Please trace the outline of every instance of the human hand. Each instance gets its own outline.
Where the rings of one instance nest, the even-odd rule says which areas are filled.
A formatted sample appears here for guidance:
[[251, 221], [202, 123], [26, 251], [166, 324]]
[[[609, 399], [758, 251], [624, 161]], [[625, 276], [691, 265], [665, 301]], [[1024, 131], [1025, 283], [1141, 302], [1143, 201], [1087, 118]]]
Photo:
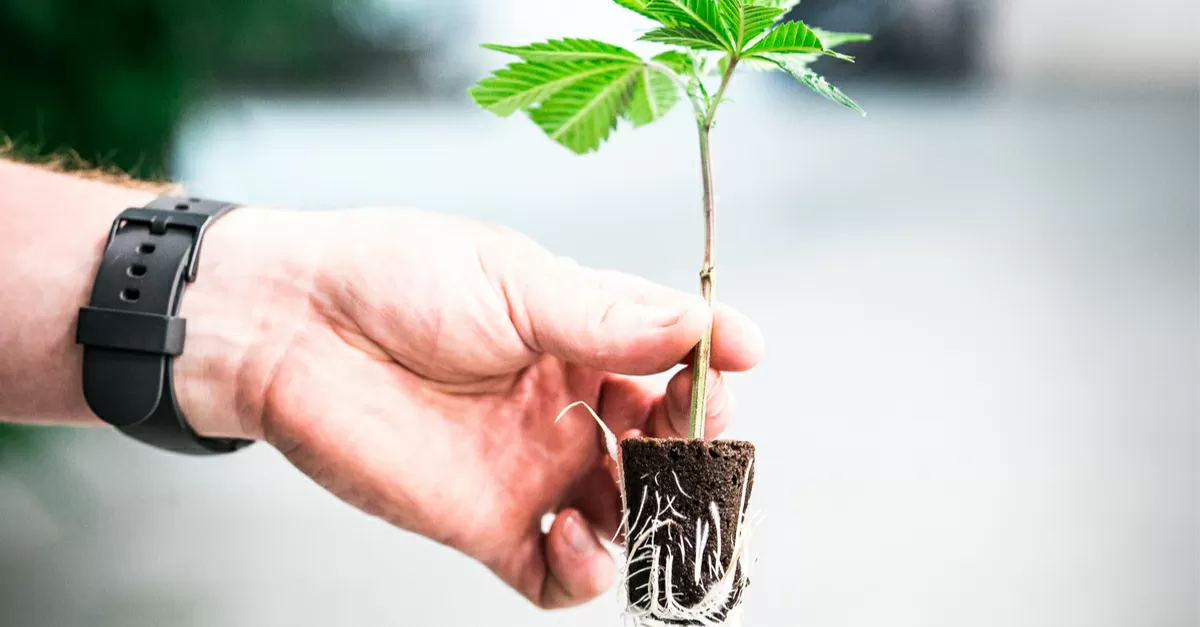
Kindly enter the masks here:
[[[199, 278], [185, 293], [181, 315], [189, 320], [187, 349], [175, 364], [178, 401], [195, 429], [208, 436], [264, 438], [319, 484], [361, 510], [456, 549], [480, 561], [525, 597], [543, 608], [567, 607], [593, 599], [613, 583], [615, 566], [595, 535], [613, 536], [619, 523], [620, 502], [595, 423], [584, 415], [553, 419], [570, 402], [587, 401], [615, 433], [679, 438], [686, 432], [691, 368], [681, 369], [665, 387], [637, 377], [666, 371], [685, 360], [711, 320], [703, 299], [624, 274], [580, 268], [505, 227], [412, 211], [357, 210], [334, 213], [294, 213], [244, 207], [216, 223], [207, 237]], [[715, 307], [712, 366], [719, 371], [746, 371], [760, 360], [764, 344], [754, 324], [726, 307]], [[707, 433], [719, 435], [733, 412], [733, 399], [715, 371], [710, 375]], [[560, 513], [548, 534], [541, 533], [540, 521], [547, 512]]]

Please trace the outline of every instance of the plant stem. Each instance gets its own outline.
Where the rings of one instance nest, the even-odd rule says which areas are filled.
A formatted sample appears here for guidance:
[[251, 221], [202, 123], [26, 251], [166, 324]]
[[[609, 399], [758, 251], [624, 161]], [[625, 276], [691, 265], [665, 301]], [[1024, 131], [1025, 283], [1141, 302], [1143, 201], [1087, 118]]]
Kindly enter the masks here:
[[[738, 58], [732, 57], [722, 78], [722, 81], [713, 99], [708, 114], [703, 123], [702, 132], [707, 133], [711, 130], [717, 109], [721, 102], [739, 60]], [[711, 172], [707, 182], [711, 182]]]
[[[704, 117], [698, 120], [703, 192], [705, 247], [703, 265], [700, 272], [701, 293], [711, 309], [713, 301], [715, 265], [715, 198], [713, 184], [710, 138], [716, 111], [722, 99], [737, 64], [737, 58], [733, 56], [723, 76], [721, 84]], [[707, 399], [707, 373], [709, 369], [712, 337], [712, 321], [694, 351], [691, 404], [689, 411], [689, 438], [702, 440], [704, 436]]]

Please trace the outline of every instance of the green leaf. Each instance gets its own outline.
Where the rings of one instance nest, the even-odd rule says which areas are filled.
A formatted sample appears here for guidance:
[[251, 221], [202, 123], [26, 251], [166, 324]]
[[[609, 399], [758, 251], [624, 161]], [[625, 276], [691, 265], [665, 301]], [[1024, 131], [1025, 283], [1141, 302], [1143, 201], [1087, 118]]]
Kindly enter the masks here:
[[743, 20], [745, 35], [743, 42], [743, 47], [753, 41], [757, 37], [762, 34], [784, 15], [783, 10], [770, 7], [746, 6]]
[[730, 33], [730, 42], [737, 51], [743, 50], [750, 42], [763, 33], [783, 15], [783, 10], [776, 8], [749, 4], [741, 0], [717, 0], [720, 13]]
[[648, 13], [669, 27], [684, 27], [704, 32], [706, 41], [720, 45], [722, 50], [730, 50], [730, 36], [718, 10], [716, 0], [651, 0], [645, 8]]
[[630, 106], [626, 117], [637, 127], [643, 126], [662, 118], [679, 100], [679, 96], [676, 83], [671, 77], [659, 71], [654, 70], [649, 67], [643, 67], [638, 73]]
[[809, 53], [758, 53], [751, 56], [743, 57], [739, 66], [753, 71], [778, 71], [783, 69], [778, 62], [786, 62], [795, 71], [803, 71], [804, 67], [818, 60], [825, 54], [829, 54], [829, 49], [848, 43], [871, 41], [871, 35], [860, 33], [844, 33], [828, 31], [811, 26], [810, 30], [818, 36], [825, 51]]
[[552, 139], [578, 154], [583, 154], [596, 150], [609, 135], [620, 117], [629, 105], [637, 79], [643, 68], [639, 66], [620, 66], [575, 82], [555, 93], [530, 112], [530, 117]]
[[493, 75], [480, 81], [469, 93], [476, 103], [485, 109], [502, 117], [532, 106], [574, 83], [610, 73], [615, 69], [631, 67], [626, 64], [602, 61], [577, 62], [549, 64], [531, 63], [515, 63], [496, 71]]
[[577, 61], [613, 61], [640, 64], [640, 59], [636, 54], [621, 47], [595, 40], [567, 38], [554, 40], [522, 46], [507, 46], [492, 44], [483, 44], [484, 48], [514, 55], [525, 61], [537, 63], [551, 63]]
[[824, 97], [845, 107], [856, 111], [866, 117], [865, 111], [851, 99], [821, 76], [811, 70], [807, 65], [807, 61], [798, 61], [783, 56], [769, 59], [791, 75], [798, 81]]
[[803, 22], [796, 21], [783, 24], [768, 34], [748, 50], [746, 54], [777, 53], [822, 53], [826, 51], [817, 35], [805, 26]]
[[834, 32], [814, 27], [811, 29], [818, 37], [823, 46], [828, 51], [848, 43], [863, 42], [871, 41], [872, 37], [870, 34], [860, 33]]
[[821, 54], [801, 53], [795, 54], [763, 53], [743, 58], [739, 64], [756, 70], [769, 71], [783, 71], [793, 74], [806, 72], [810, 63], [821, 58]]
[[693, 59], [687, 54], [681, 51], [671, 50], [655, 56], [652, 60], [669, 68], [681, 76], [691, 76], [694, 66]]
[[725, 51], [729, 48], [726, 42], [714, 39], [707, 31], [688, 27], [665, 27], [650, 31], [641, 36], [638, 40], [672, 45], [676, 45], [695, 50], [706, 50]]
[[[763, 53], [765, 54], [744, 57], [740, 59], [738, 67], [747, 70], [759, 72], [768, 72], [783, 71], [782, 67], [772, 59], [772, 57], [788, 55], [774, 55], [770, 53]], [[819, 58], [819, 55], [794, 55], [799, 56]], [[727, 59], [722, 59], [723, 66], [727, 65]]]
[[821, 76], [809, 69], [805, 73], [798, 75], [794, 75], [797, 80], [822, 96], [845, 107], [858, 112], [865, 117], [867, 113], [858, 105], [835, 86], [829, 83]]
[[654, 18], [653, 16], [646, 12], [646, 6], [649, 2], [649, 0], [614, 0], [618, 5], [647, 17]]

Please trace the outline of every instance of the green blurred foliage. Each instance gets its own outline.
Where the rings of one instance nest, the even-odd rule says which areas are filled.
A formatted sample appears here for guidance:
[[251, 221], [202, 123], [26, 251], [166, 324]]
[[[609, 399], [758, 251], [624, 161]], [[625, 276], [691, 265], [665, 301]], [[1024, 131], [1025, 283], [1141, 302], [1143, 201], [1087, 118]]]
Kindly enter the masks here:
[[152, 176], [169, 174], [170, 144], [176, 125], [187, 105], [205, 94], [214, 83], [240, 67], [253, 66], [292, 72], [319, 72], [326, 61], [320, 44], [335, 28], [332, 0], [0, 0], [0, 132], [43, 153], [74, 150], [87, 161], [118, 167], [135, 175]]
[[[144, 178], [170, 178], [171, 141], [185, 109], [225, 78], [245, 68], [301, 76], [324, 72], [331, 63], [326, 44], [337, 37], [333, 3], [355, 0], [0, 0], [0, 141], [7, 137], [15, 141], [19, 157], [73, 151], [90, 164], [117, 168]], [[27, 452], [47, 430], [0, 425], [0, 461], [18, 449]]]
[[33, 451], [42, 438], [38, 437], [44, 435], [43, 431], [37, 427], [16, 425], [0, 424], [0, 466], [17, 451]]

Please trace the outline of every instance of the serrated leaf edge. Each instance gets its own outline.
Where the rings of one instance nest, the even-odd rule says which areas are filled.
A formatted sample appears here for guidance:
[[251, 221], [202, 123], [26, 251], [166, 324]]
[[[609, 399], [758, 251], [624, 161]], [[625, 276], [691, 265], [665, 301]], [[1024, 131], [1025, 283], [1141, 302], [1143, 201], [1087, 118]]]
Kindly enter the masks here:
[[[660, 2], [673, 5], [677, 9], [691, 17], [695, 24], [703, 27], [699, 30], [706, 31], [712, 35], [719, 41], [732, 46], [730, 41], [728, 32], [718, 32], [713, 30], [713, 25], [710, 24], [688, 6], [685, 0], [652, 0], [647, 5], [648, 10], [656, 2]], [[700, 0], [706, 2], [712, 2], [714, 14], [722, 26], [724, 22], [720, 15], [720, 11], [714, 0]]]

